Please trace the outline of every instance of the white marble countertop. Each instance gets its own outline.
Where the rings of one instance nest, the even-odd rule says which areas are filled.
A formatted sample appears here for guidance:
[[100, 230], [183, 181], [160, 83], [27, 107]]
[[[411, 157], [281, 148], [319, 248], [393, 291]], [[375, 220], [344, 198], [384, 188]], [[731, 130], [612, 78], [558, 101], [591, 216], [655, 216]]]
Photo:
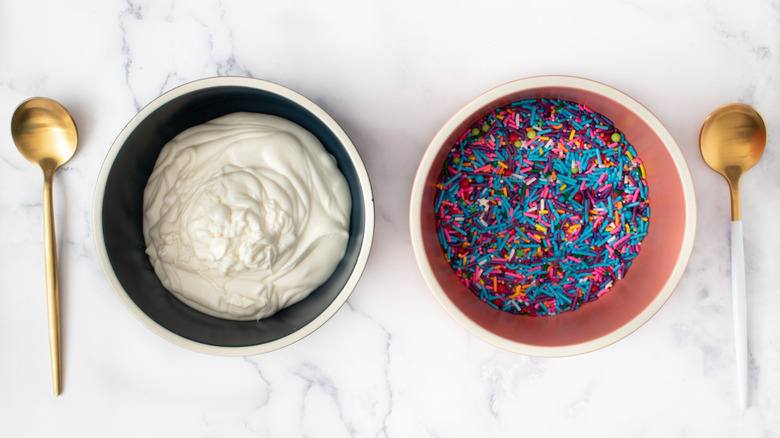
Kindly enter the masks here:
[[[776, 220], [780, 137], [780, 4], [777, 0], [545, 1], [249, 1], [77, 1], [63, 2], [0, 1], [0, 126], [5, 128], [0, 157], [0, 436], [160, 437], [472, 437], [527, 436], [764, 437], [780, 435], [780, 266]], [[545, 73], [582, 76], [612, 85], [643, 103], [669, 128], [687, 158], [695, 184], [699, 215], [696, 241], [690, 264], [674, 294], [657, 315], [635, 333], [608, 348], [576, 357], [543, 360], [502, 351], [475, 338], [450, 319], [428, 290], [416, 266], [409, 241], [408, 200], [414, 173], [428, 142], [447, 118], [478, 93], [511, 80]], [[366, 272], [347, 304], [319, 330], [293, 345], [271, 353], [245, 358], [212, 357], [178, 347], [150, 332], [125, 309], [111, 289], [97, 261], [91, 222], [92, 197], [99, 167], [115, 137], [138, 109], [165, 91], [188, 81], [216, 75], [249, 76], [273, 81], [306, 95], [328, 111], [352, 137], [372, 177], [377, 213], [376, 236]], [[742, 412], [737, 405], [730, 298], [729, 203], [726, 181], [706, 167], [698, 153], [698, 133], [703, 120], [715, 107], [734, 101], [752, 104], [763, 114], [770, 130], [765, 158], [742, 181], [748, 294], [750, 407]], [[64, 393], [55, 399], [51, 388], [43, 261], [42, 172], [19, 155], [10, 138], [10, 117], [20, 101], [40, 94], [65, 103], [78, 123], [82, 141], [75, 158], [56, 174], [54, 197], [59, 246], [64, 358]]]

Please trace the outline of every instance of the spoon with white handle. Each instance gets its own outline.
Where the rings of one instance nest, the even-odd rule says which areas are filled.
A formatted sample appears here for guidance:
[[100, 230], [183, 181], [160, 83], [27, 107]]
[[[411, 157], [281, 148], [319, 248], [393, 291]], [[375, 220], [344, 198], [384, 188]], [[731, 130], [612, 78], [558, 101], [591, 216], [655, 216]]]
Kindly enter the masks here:
[[744, 410], [747, 406], [748, 371], [747, 366], [747, 325], [745, 271], [739, 185], [742, 174], [754, 166], [762, 157], [766, 143], [766, 129], [763, 119], [755, 109], [747, 105], [734, 103], [722, 106], [710, 114], [704, 122], [700, 135], [700, 148], [702, 156], [707, 165], [724, 176], [729, 185], [731, 197], [731, 265], [733, 318], [735, 342], [737, 380], [739, 393], [739, 405]]

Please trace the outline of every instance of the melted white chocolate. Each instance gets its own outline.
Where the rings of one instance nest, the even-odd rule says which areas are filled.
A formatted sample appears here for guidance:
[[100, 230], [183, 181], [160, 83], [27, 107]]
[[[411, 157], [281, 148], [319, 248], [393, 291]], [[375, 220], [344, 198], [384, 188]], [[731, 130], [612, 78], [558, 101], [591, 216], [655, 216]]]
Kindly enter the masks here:
[[233, 113], [185, 130], [163, 147], [144, 191], [144, 214], [143, 231], [150, 260], [163, 285], [181, 301], [202, 312], [222, 318], [247, 320], [264, 318], [306, 297], [332, 274], [344, 254], [347, 242], [351, 204], [349, 188], [335, 161], [314, 135], [291, 121], [271, 115], [251, 113]]

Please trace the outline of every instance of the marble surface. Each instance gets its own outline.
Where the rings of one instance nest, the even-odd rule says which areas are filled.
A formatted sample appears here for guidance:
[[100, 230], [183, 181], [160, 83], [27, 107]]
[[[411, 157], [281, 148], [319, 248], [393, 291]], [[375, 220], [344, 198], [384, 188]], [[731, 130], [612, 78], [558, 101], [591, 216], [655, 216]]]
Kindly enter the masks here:
[[[542, 1], [264, 1], [76, 0], [68, 2], [0, 1], [0, 124], [4, 129], [0, 158], [0, 430], [2, 436], [329, 437], [472, 437], [529, 436], [780, 437], [780, 275], [776, 224], [780, 130], [780, 8], [778, 0]], [[431, 138], [448, 117], [476, 95], [512, 79], [545, 74], [569, 74], [604, 82], [626, 92], [652, 110], [677, 139], [692, 171], [698, 202], [697, 238], [690, 264], [675, 293], [657, 315], [635, 333], [606, 349], [575, 357], [548, 360], [504, 352], [470, 335], [448, 317], [427, 289], [415, 264], [408, 233], [408, 199], [416, 166]], [[374, 184], [377, 219], [375, 242], [365, 274], [347, 304], [319, 330], [296, 344], [272, 353], [243, 358], [214, 357], [185, 350], [158, 337], [131, 316], [112, 291], [97, 261], [91, 219], [92, 197], [99, 167], [116, 135], [141, 107], [170, 88], [192, 80], [217, 75], [249, 76], [273, 81], [304, 94], [327, 110], [354, 139]], [[743, 412], [737, 407], [730, 300], [729, 205], [726, 182], [703, 164], [698, 151], [698, 133], [703, 120], [715, 107], [734, 101], [753, 104], [769, 125], [769, 143], [762, 162], [742, 180], [749, 319], [750, 407]], [[41, 171], [18, 155], [8, 129], [14, 108], [23, 100], [38, 94], [59, 100], [73, 112], [82, 138], [76, 157], [56, 174], [54, 195], [60, 257], [64, 356], [64, 394], [54, 399], [51, 390], [43, 265]]]

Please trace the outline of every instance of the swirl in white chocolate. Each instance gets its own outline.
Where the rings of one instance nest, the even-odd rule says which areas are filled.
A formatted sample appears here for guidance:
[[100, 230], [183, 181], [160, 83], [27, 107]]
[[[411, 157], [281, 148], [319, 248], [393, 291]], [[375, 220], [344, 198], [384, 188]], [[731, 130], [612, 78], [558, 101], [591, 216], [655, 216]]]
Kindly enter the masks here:
[[150, 260], [163, 285], [181, 301], [202, 312], [227, 319], [247, 320], [264, 318], [306, 297], [332, 274], [346, 250], [351, 204], [349, 188], [335, 161], [314, 135], [291, 121], [271, 115], [251, 113], [233, 113], [185, 130], [163, 147], [144, 191], [144, 214], [143, 231]]

